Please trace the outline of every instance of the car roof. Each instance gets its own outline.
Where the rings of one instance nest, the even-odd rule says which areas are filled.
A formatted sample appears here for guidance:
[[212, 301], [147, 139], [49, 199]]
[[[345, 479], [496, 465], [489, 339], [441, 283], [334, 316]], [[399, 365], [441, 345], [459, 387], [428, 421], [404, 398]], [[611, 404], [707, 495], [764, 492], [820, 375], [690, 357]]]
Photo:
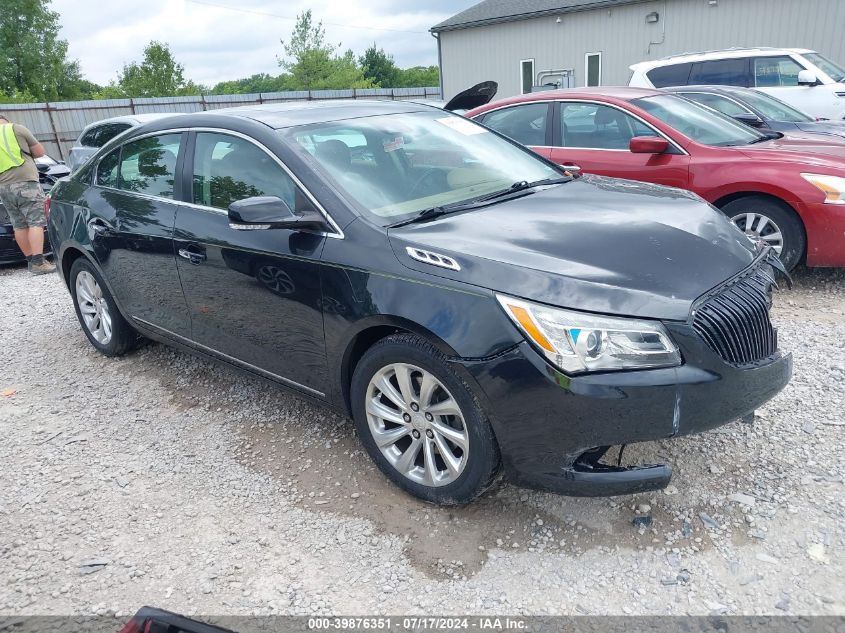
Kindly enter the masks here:
[[485, 111], [506, 105], [535, 101], [542, 101], [561, 100], [570, 98], [587, 99], [614, 99], [624, 101], [629, 101], [640, 98], [659, 95], [667, 93], [657, 89], [620, 86], [612, 86], [608, 87], [589, 87], [560, 89], [526, 94], [491, 102], [477, 109]]
[[93, 127], [105, 124], [116, 123], [127, 123], [134, 126], [143, 124], [160, 119], [177, 115], [178, 113], [141, 113], [139, 114], [134, 114], [117, 116], [98, 120], [88, 124], [84, 129], [83, 132], [88, 130]]
[[735, 86], [717, 85], [682, 85], [661, 88], [669, 92], [709, 92], [730, 94], [734, 94], [738, 96], [745, 94], [754, 93], [759, 94], [759, 92], [751, 88]]
[[380, 115], [435, 110], [439, 108], [412, 101], [376, 100], [345, 100], [336, 100], [277, 103], [237, 107], [210, 111], [203, 113], [215, 116], [228, 116], [249, 119], [263, 124], [274, 129], [279, 129], [301, 125]]
[[740, 47], [729, 49], [683, 53], [669, 56], [656, 60], [645, 61], [634, 64], [628, 67], [632, 70], [649, 70], [653, 68], [680, 63], [713, 60], [757, 55], [762, 56], [769, 56], [781, 54], [803, 54], [815, 52], [809, 49], [797, 48], [785, 48], [763, 47], [749, 48]]

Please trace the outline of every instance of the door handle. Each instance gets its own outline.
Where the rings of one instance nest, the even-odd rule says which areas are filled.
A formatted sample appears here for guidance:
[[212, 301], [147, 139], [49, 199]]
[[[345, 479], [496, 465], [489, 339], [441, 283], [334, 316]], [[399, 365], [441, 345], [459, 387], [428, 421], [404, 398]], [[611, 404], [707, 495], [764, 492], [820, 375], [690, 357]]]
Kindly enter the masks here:
[[580, 166], [576, 164], [568, 163], [564, 163], [560, 165], [560, 166], [567, 171], [571, 172], [573, 174], [579, 174], [582, 170]]
[[198, 252], [197, 250], [193, 250], [189, 247], [185, 248], [178, 249], [178, 255], [188, 260], [191, 264], [198, 265], [206, 260], [206, 255], [202, 252]]
[[96, 235], [102, 236], [106, 234], [112, 230], [111, 226], [103, 220], [99, 218], [94, 218], [89, 221], [87, 225], [92, 232]]

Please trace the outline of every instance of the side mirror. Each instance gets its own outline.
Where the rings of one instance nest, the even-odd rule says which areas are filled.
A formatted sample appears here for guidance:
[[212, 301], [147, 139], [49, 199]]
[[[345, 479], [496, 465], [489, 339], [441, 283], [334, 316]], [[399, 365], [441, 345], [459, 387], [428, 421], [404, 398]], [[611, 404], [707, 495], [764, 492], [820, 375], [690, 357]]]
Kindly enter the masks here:
[[248, 198], [234, 202], [228, 207], [228, 216], [231, 228], [245, 230], [276, 229], [307, 230], [321, 230], [326, 226], [322, 216], [315, 212], [302, 215], [295, 215], [285, 201], [275, 196], [261, 196]]
[[809, 70], [805, 69], [798, 72], [798, 86], [814, 86], [819, 84], [818, 80], [815, 74]]
[[742, 113], [732, 116], [735, 120], [746, 125], [757, 128], [762, 127], [764, 124], [763, 120], [756, 115], [752, 113]]
[[36, 166], [39, 173], [45, 173], [49, 171], [50, 167], [50, 165], [45, 163], [36, 163]]
[[639, 136], [631, 139], [629, 146], [630, 152], [644, 154], [660, 154], [665, 152], [669, 149], [669, 144], [667, 140], [661, 137], [653, 136]]

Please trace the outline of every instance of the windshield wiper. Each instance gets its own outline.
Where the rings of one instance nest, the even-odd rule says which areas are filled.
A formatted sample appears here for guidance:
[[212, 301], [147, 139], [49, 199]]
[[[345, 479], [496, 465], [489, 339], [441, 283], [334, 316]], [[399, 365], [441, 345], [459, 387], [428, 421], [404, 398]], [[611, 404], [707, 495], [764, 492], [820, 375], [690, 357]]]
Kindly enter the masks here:
[[497, 199], [505, 198], [513, 194], [524, 192], [535, 187], [570, 182], [573, 178], [549, 178], [531, 182], [525, 181], [519, 181], [514, 183], [508, 188], [470, 200], [428, 208], [421, 211], [411, 218], [387, 225], [386, 228], [396, 228], [410, 224], [433, 219], [449, 213], [470, 209], [477, 208]]
[[747, 143], [749, 145], [771, 140], [782, 138], [784, 135], [778, 132], [771, 132], [763, 135], [759, 138], [753, 140]]

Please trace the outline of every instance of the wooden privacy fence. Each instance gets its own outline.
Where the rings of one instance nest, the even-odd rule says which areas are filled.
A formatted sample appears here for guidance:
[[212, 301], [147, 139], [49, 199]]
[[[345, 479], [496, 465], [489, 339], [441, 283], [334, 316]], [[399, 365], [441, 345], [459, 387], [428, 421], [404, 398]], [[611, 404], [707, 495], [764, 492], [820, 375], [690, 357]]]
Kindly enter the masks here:
[[95, 100], [83, 101], [0, 105], [0, 112], [14, 122], [27, 126], [44, 146], [48, 154], [59, 160], [66, 160], [70, 148], [79, 136], [84, 127], [93, 122], [111, 117], [147, 113], [186, 113], [240, 106], [282, 102], [341, 99], [388, 99], [393, 100], [440, 99], [439, 87], [416, 88], [323, 90], [223, 95]]

